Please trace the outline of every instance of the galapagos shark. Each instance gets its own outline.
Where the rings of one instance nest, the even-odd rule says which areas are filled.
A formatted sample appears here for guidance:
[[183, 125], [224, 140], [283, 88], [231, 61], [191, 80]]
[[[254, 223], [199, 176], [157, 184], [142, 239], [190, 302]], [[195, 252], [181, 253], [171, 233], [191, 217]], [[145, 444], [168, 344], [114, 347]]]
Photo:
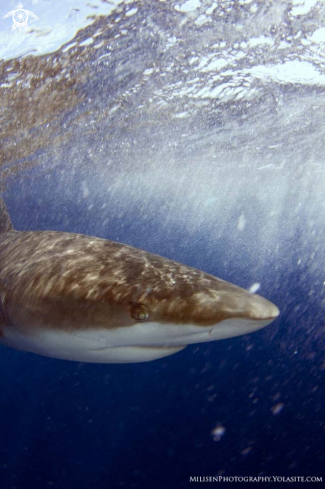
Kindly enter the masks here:
[[245, 334], [258, 330], [273, 321], [279, 314], [278, 308], [271, 302], [255, 294], [204, 272], [128, 245], [85, 235], [50, 231], [15, 231], [4, 203], [0, 196], [0, 343], [10, 347], [50, 357], [84, 362], [105, 363], [126, 363], [150, 361], [179, 352], [189, 344], [213, 341]]

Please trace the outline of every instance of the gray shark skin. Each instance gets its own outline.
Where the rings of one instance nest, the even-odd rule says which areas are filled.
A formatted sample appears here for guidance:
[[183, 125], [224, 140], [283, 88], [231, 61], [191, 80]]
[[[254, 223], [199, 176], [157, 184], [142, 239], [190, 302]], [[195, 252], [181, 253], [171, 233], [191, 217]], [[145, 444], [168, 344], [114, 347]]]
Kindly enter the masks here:
[[270, 302], [241, 288], [196, 269], [124, 244], [85, 235], [51, 231], [21, 232], [14, 230], [5, 206], [0, 199], [0, 343], [13, 348], [51, 357], [79, 361], [99, 363], [125, 363], [149, 361], [176, 353], [190, 344], [218, 340], [256, 331], [273, 321], [279, 314], [278, 308]]

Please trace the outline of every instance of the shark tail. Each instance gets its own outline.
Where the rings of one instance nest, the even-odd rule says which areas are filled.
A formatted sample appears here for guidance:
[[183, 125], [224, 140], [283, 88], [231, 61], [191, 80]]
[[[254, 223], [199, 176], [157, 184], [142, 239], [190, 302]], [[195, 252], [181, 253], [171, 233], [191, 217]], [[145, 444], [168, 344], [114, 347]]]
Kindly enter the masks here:
[[0, 194], [0, 234], [12, 231], [14, 229], [8, 212], [5, 204]]

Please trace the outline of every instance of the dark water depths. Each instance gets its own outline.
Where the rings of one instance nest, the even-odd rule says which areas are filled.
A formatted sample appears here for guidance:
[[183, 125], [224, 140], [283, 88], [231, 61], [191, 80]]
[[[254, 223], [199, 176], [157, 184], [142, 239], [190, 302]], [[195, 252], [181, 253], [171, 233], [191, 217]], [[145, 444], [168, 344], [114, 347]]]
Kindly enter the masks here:
[[[1, 187], [16, 229], [51, 229], [90, 234], [124, 242], [204, 270], [246, 288], [259, 282], [259, 292], [279, 306], [282, 315], [274, 324], [253, 335], [190, 347], [175, 356], [142, 365], [88, 365], [49, 359], [0, 347], [0, 489], [43, 488], [178, 488], [192, 486], [189, 477], [211, 475], [324, 476], [325, 451], [324, 261], [325, 190], [324, 165], [325, 111], [325, 11], [323, 2], [259, 1], [217, 2], [122, 2], [108, 13], [93, 9], [93, 17], [82, 24], [74, 39], [75, 17], [63, 12], [67, 3], [41, 2], [26, 6], [38, 16], [27, 31], [11, 31], [11, 20], [0, 24], [7, 43], [0, 66], [0, 167]], [[211, 434], [216, 425], [225, 429], [219, 441]], [[283, 487], [284, 483], [271, 483], [253, 487]], [[99, 8], [107, 8], [108, 3], [98, 2]], [[4, 15], [15, 4], [4, 6]]]

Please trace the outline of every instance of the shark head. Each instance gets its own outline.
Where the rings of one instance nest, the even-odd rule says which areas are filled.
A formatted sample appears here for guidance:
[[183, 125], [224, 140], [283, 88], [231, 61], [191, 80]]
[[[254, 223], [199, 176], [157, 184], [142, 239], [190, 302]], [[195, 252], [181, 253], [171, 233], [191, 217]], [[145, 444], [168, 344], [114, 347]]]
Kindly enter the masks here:
[[[224, 339], [257, 331], [272, 322], [279, 314], [279, 310], [274, 304], [258, 295], [251, 294], [246, 290], [199, 271], [186, 267], [185, 271], [179, 273], [175, 277], [173, 286], [156, 290], [148, 289], [139, 297], [139, 301], [130, 307], [130, 314], [135, 320], [151, 329], [147, 339], [152, 335], [152, 341], [162, 342], [166, 341], [170, 344], [176, 344], [181, 341], [187, 344]], [[171, 278], [167, 273], [166, 282]]]
[[150, 254], [146, 254], [145, 266], [136, 269], [128, 267], [126, 282], [131, 286], [128, 294], [124, 297], [122, 284], [114, 288], [115, 300], [111, 296], [107, 302], [116, 304], [116, 323], [122, 319], [126, 329], [110, 329], [110, 340], [116, 346], [130, 347], [165, 348], [182, 347], [191, 344], [224, 339], [257, 331], [272, 322], [279, 314], [278, 308], [271, 302], [246, 290], [190, 267]]

